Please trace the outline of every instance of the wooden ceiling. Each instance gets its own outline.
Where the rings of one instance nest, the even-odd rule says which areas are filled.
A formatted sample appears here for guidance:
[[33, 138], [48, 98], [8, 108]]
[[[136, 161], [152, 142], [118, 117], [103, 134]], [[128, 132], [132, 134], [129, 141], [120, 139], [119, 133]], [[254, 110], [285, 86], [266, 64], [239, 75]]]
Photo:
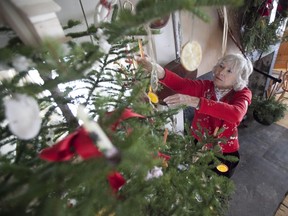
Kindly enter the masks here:
[[288, 63], [288, 42], [285, 42], [280, 45], [280, 46], [276, 60], [274, 67], [275, 70], [278, 70], [287, 71]]
[[[282, 70], [283, 72], [288, 70], [288, 42], [283, 42], [282, 44], [281, 42], [280, 48], [279, 48], [276, 60], [274, 67], [275, 70]], [[288, 28], [286, 28], [284, 35], [288, 35]]]

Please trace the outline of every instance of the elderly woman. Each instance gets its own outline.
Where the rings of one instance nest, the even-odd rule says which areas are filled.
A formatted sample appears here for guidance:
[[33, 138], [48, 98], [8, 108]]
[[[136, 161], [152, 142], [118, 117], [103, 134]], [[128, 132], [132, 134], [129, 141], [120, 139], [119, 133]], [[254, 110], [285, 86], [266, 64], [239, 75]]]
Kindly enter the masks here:
[[[237, 128], [247, 111], [248, 106], [251, 102], [252, 93], [247, 87], [249, 77], [253, 70], [252, 61], [245, 59], [241, 54], [229, 54], [220, 59], [214, 67], [212, 71], [214, 76], [213, 81], [207, 80], [191, 80], [182, 78], [168, 70], [157, 65], [157, 71], [160, 82], [179, 93], [164, 98], [164, 102], [169, 106], [185, 105], [195, 107], [195, 114], [192, 122], [191, 131], [192, 135], [198, 140], [196, 133], [197, 130], [204, 134], [206, 129], [211, 136], [216, 133], [220, 127], [225, 130], [217, 136], [228, 140], [224, 143], [219, 144], [222, 149], [223, 155], [231, 155], [240, 158], [238, 152], [239, 148], [238, 133]], [[231, 162], [226, 160], [221, 160], [227, 167], [226, 172], [218, 173], [228, 177], [231, 177], [239, 161], [235, 162]], [[151, 67], [151, 63], [144, 59], [137, 60], [147, 69]]]

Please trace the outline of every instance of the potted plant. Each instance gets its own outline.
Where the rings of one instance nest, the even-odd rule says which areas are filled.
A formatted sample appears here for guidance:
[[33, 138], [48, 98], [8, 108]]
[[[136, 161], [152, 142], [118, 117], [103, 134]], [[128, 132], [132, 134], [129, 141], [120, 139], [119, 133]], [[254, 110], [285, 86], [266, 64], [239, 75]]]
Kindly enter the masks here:
[[[279, 0], [275, 6], [276, 0], [246, 0], [244, 5], [242, 9], [241, 36], [241, 43], [243, 47], [245, 53], [251, 56], [261, 56], [265, 53], [268, 54], [275, 50], [274, 44], [275, 45], [281, 42], [287, 41], [287, 36], [282, 34], [281, 28], [285, 28], [285, 20], [287, 16], [288, 7], [287, 0]], [[272, 13], [273, 8], [276, 10]]]
[[270, 125], [275, 122], [281, 119], [285, 116], [285, 112], [287, 109], [287, 105], [275, 99], [274, 95], [273, 97], [265, 98], [257, 97], [253, 98], [252, 103], [250, 107], [253, 111], [253, 116], [256, 121], [264, 125]]

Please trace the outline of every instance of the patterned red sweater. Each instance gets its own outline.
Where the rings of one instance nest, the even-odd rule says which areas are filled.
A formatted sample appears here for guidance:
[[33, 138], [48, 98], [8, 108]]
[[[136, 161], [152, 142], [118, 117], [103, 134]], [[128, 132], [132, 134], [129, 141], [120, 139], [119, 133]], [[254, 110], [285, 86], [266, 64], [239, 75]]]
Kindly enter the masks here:
[[[216, 128], [217, 127], [226, 129], [217, 137], [225, 138], [228, 141], [224, 143], [220, 143], [223, 153], [231, 153], [239, 150], [238, 132], [237, 128], [246, 113], [246, 109], [245, 100], [250, 104], [252, 95], [250, 90], [246, 87], [239, 91], [232, 90], [228, 93], [219, 101], [217, 101], [213, 82], [209, 80], [191, 80], [183, 78], [165, 68], [166, 73], [164, 78], [160, 80], [160, 82], [179, 93], [182, 94], [199, 97], [200, 99], [199, 109], [195, 111], [194, 117], [192, 123], [192, 135], [197, 139], [198, 139], [197, 135], [193, 131], [197, 130], [204, 134], [205, 128], [211, 136]], [[201, 124], [199, 129], [196, 124]]]

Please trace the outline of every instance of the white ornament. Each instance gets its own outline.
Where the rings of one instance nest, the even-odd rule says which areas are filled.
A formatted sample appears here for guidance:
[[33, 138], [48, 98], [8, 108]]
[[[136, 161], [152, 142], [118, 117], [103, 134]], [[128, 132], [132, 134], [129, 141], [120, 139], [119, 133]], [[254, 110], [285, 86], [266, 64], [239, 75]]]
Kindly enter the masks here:
[[109, 53], [109, 49], [110, 50], [112, 45], [111, 44], [110, 45], [108, 41], [102, 38], [100, 38], [99, 43], [100, 49], [103, 53], [107, 54]]
[[15, 69], [15, 70], [19, 72], [23, 71], [27, 71], [33, 64], [32, 60], [27, 58], [24, 56], [17, 56], [15, 57], [14, 57], [12, 61], [12, 65]]
[[202, 52], [201, 45], [196, 41], [188, 41], [184, 46], [181, 52], [180, 60], [182, 65], [185, 69], [189, 71], [193, 71], [197, 69], [199, 66], [201, 62], [202, 58]]
[[102, 1], [100, 0], [98, 4], [96, 5], [94, 13], [94, 23], [95, 27], [99, 27], [100, 24], [106, 22], [110, 22], [112, 18], [113, 11], [113, 7], [117, 2], [117, 0], [108, 0]]
[[68, 199], [68, 205], [72, 207], [76, 206], [77, 202], [77, 200], [72, 198], [73, 199]]
[[40, 109], [35, 99], [29, 96], [22, 94], [16, 94], [11, 98], [6, 98], [4, 101], [5, 111], [5, 115], [8, 121], [10, 131], [20, 139], [27, 140], [34, 138], [39, 132], [41, 127]]
[[159, 167], [155, 166], [151, 171], [149, 171], [145, 179], [145, 180], [149, 180], [154, 178], [158, 178], [162, 176], [163, 175], [162, 168], [163, 167]]
[[103, 38], [107, 39], [104, 34], [103, 30], [100, 28], [98, 28], [96, 34], [97, 37], [99, 38], [103, 37]]
[[99, 45], [100, 49], [103, 53], [108, 54], [110, 49], [111, 49], [111, 46], [113, 45], [109, 44], [109, 42], [107, 40], [108, 38], [104, 33], [102, 29], [98, 28], [96, 34], [96, 35], [99, 39]]

